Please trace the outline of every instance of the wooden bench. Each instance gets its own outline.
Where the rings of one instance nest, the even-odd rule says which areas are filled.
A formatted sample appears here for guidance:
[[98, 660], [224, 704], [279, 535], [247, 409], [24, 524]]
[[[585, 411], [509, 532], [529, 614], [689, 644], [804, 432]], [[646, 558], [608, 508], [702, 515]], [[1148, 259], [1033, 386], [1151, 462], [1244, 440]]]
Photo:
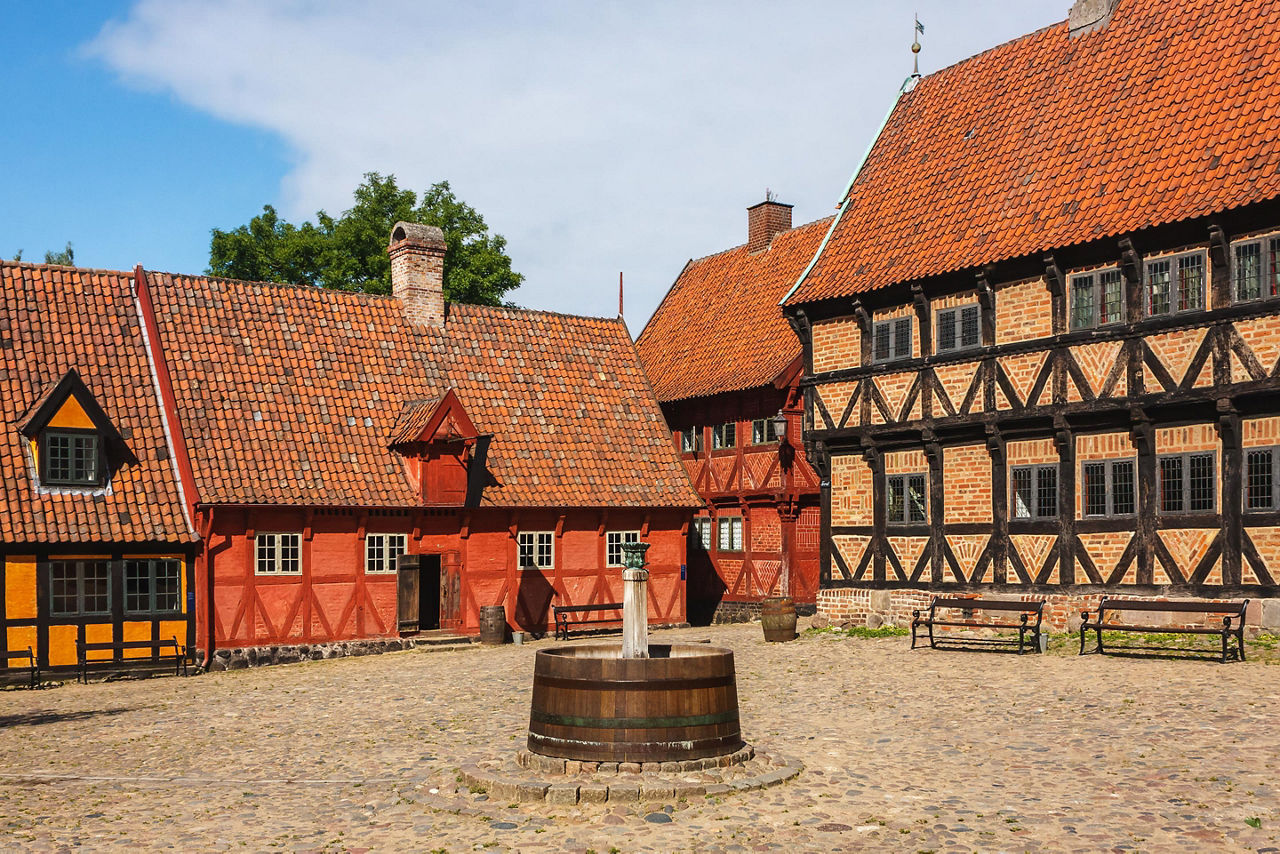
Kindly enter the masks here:
[[[569, 640], [569, 624], [584, 625], [602, 623], [616, 623], [621, 621], [621, 612], [623, 607], [622, 603], [605, 603], [594, 605], [584, 605], [554, 606], [555, 636], [556, 640]], [[588, 614], [607, 611], [615, 611], [619, 614], [616, 618], [607, 618], [589, 619], [573, 615]]]
[[[934, 597], [926, 615], [919, 609], [913, 610], [912, 631], [912, 649], [916, 648], [918, 626], [927, 627], [931, 648], [937, 648], [938, 641], [934, 633], [934, 626], [991, 629], [1018, 629], [1018, 655], [1028, 646], [1027, 635], [1031, 636], [1029, 648], [1035, 651], [1039, 650], [1038, 636], [1040, 631], [1044, 605], [1043, 601], [1032, 602], [990, 599], [950, 597]], [[938, 609], [958, 609], [965, 611], [1013, 612], [1020, 614], [1020, 622], [984, 622], [969, 618], [938, 618]], [[1028, 622], [1034, 614], [1034, 623]], [[955, 639], [960, 643], [964, 639]]]
[[[1121, 599], [1103, 598], [1098, 607], [1096, 619], [1090, 621], [1090, 611], [1083, 612], [1080, 630], [1080, 654], [1084, 654], [1086, 632], [1096, 632], [1097, 653], [1104, 654], [1102, 631], [1170, 634], [1217, 635], [1221, 637], [1221, 662], [1226, 663], [1230, 636], [1236, 637], [1236, 653], [1240, 661], [1245, 660], [1244, 639], [1245, 615], [1249, 599], [1238, 602], [1212, 602], [1200, 600], [1163, 601], [1148, 599]], [[1113, 622], [1107, 622], [1107, 611], [1161, 612], [1205, 617], [1222, 616], [1222, 625], [1175, 626]]]
[[31, 648], [23, 650], [10, 650], [0, 654], [5, 660], [7, 670], [12, 668], [11, 659], [26, 660], [25, 666], [28, 672], [29, 686], [33, 689], [37, 687], [39, 674], [38, 662]]
[[[187, 662], [186, 647], [179, 644], [175, 638], [156, 640], [89, 643], [77, 640], [77, 647], [80, 681], [87, 683], [88, 668], [92, 665], [131, 666], [129, 665], [143, 666], [154, 663], [154, 658], [122, 658], [125, 651], [146, 649], [152, 651], [154, 657], [174, 655], [175, 674], [187, 675]], [[112, 652], [111, 659], [89, 658], [91, 652]]]

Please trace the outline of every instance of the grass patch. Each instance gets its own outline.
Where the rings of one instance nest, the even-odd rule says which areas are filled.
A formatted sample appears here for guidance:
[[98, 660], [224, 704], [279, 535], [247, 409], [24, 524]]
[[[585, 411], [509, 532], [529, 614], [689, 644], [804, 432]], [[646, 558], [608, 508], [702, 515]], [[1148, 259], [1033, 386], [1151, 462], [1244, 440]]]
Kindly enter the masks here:
[[882, 626], [874, 629], [863, 626], [857, 626], [844, 629], [836, 627], [829, 627], [818, 629], [813, 628], [807, 629], [803, 632], [803, 636], [819, 636], [826, 635], [842, 637], [863, 638], [868, 639], [906, 636], [910, 634], [909, 629], [897, 626]]

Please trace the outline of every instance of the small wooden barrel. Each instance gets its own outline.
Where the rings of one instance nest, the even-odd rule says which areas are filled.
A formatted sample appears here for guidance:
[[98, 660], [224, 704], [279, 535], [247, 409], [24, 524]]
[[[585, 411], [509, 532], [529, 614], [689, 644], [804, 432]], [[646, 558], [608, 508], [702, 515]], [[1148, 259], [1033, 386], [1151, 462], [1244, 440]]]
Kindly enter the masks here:
[[769, 642], [785, 642], [795, 639], [796, 635], [797, 617], [793, 599], [789, 597], [777, 597], [763, 600], [761, 620], [765, 640]]
[[697, 644], [649, 645], [650, 659], [622, 659], [620, 646], [600, 644], [540, 650], [536, 655], [528, 741], [530, 752], [567, 759], [604, 762], [644, 762], [689, 760], [732, 753], [742, 746], [733, 651]]
[[488, 645], [500, 645], [505, 643], [507, 626], [505, 609], [502, 605], [481, 606], [479, 616], [480, 638], [482, 643]]

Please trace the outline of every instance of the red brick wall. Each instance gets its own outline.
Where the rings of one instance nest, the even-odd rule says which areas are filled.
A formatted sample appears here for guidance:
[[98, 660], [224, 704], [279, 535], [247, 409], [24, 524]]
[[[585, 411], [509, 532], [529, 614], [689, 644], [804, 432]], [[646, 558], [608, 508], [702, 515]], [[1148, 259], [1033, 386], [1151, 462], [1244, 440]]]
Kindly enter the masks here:
[[991, 456], [984, 445], [945, 447], [943, 454], [943, 463], [945, 522], [949, 524], [978, 523], [988, 523], [992, 522], [991, 469]]

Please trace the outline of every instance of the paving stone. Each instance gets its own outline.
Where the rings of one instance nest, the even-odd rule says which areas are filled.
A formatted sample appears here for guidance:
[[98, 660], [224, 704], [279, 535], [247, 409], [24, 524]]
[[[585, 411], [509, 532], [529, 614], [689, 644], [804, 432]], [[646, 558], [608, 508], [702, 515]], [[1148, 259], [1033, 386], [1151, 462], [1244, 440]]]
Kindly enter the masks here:
[[546, 791], [546, 801], [551, 804], [577, 804], [579, 796], [579, 786], [572, 784], [552, 783]]
[[619, 802], [623, 803], [636, 802], [640, 800], [640, 784], [627, 784], [623, 783], [615, 784], [611, 783], [608, 788], [608, 798], [609, 802]]
[[579, 802], [585, 804], [596, 804], [607, 802], [609, 788], [607, 785], [596, 783], [585, 783], [579, 787]]

